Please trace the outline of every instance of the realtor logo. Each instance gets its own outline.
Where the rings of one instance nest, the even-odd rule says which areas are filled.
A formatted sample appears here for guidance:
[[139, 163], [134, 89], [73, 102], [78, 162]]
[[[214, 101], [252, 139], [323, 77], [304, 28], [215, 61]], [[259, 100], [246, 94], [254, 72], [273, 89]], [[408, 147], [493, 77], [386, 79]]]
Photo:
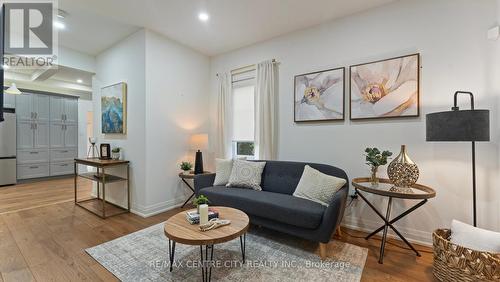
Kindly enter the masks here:
[[5, 52], [9, 54], [24, 55], [53, 55], [53, 3], [49, 2], [37, 3], [5, 3]]

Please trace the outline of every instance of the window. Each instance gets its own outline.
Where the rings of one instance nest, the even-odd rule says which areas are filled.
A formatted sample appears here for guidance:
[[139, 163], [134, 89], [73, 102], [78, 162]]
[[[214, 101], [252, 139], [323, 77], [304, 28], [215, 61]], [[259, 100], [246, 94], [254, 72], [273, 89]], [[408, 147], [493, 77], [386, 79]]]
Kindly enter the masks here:
[[253, 159], [255, 154], [254, 137], [254, 85], [248, 83], [241, 85], [239, 85], [233, 81], [233, 116], [232, 129], [233, 137], [232, 148], [233, 156], [238, 157], [244, 157], [248, 159]]

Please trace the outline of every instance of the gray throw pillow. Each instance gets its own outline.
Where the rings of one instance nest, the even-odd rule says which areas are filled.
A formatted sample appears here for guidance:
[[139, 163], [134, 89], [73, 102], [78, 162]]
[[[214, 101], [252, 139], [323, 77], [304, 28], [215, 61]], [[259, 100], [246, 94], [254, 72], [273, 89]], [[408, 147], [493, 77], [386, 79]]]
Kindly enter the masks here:
[[229, 181], [229, 180], [231, 173], [233, 164], [233, 160], [231, 159], [217, 159], [215, 160], [216, 166], [216, 174], [213, 186], [222, 186], [226, 185]]
[[261, 182], [261, 176], [263, 171], [266, 164], [265, 162], [253, 162], [241, 160], [234, 160], [232, 169], [228, 184], [226, 186], [230, 187], [234, 187], [249, 188], [259, 191], [263, 190], [260, 186]]
[[313, 168], [306, 164], [302, 176], [293, 195], [293, 196], [298, 197], [317, 202], [327, 207], [331, 201], [334, 197], [337, 191], [345, 185], [346, 181], [345, 179], [332, 176], [323, 173]]

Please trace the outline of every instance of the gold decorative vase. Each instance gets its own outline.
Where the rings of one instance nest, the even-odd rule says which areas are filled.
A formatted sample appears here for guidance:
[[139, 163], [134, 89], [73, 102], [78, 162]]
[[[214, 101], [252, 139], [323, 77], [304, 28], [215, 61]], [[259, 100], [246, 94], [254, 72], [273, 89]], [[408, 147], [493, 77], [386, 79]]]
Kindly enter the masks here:
[[387, 169], [387, 173], [391, 181], [395, 186], [400, 187], [410, 187], [417, 182], [419, 175], [419, 170], [417, 166], [410, 158], [407, 154], [406, 145], [401, 145], [401, 151], [399, 155], [390, 163]]

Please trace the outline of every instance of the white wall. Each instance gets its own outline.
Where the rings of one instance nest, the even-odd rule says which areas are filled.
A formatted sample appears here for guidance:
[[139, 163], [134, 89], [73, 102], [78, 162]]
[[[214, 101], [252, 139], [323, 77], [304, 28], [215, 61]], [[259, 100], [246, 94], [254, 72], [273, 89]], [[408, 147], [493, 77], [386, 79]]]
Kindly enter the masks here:
[[[93, 94], [95, 123], [94, 128], [99, 143], [107, 142], [124, 149], [124, 158], [131, 161], [132, 195], [132, 208], [134, 212], [143, 216], [149, 216], [170, 209], [183, 203], [188, 195], [187, 188], [182, 186], [178, 175], [180, 162], [191, 157], [188, 151], [188, 139], [191, 133], [206, 132], [208, 112], [208, 92], [209, 58], [153, 32], [145, 30], [141, 30], [97, 56], [97, 68]], [[100, 89], [104, 86], [123, 81], [128, 85], [128, 103], [127, 135], [103, 136], [100, 132], [101, 128], [100, 111]], [[124, 205], [125, 201], [123, 186], [118, 183], [114, 191], [106, 192], [110, 200]]]
[[168, 209], [185, 201], [188, 189], [179, 180], [178, 174], [180, 162], [187, 159], [193, 160], [194, 152], [189, 152], [188, 140], [191, 134], [207, 132], [208, 124], [208, 107], [209, 95], [208, 91], [209, 79], [209, 58], [201, 54], [153, 32], [146, 31], [146, 160], [148, 169], [146, 183], [147, 190], [145, 214], [154, 214]]
[[[113, 147], [122, 147], [125, 159], [130, 160], [131, 184], [132, 209], [140, 209], [145, 205], [146, 181], [145, 132], [145, 30], [140, 30], [97, 56], [96, 61], [96, 74], [93, 80], [94, 131], [99, 143], [111, 143]], [[127, 135], [102, 135], [101, 130], [101, 118], [100, 114], [101, 104], [100, 88], [120, 82], [127, 82]], [[106, 193], [110, 200], [122, 205], [126, 204], [126, 194], [122, 183], [109, 184]], [[120, 174], [124, 174], [125, 170], [115, 171]]]
[[58, 46], [58, 58], [57, 62], [59, 65], [69, 67], [86, 71], [94, 73], [96, 70], [96, 58], [92, 56], [63, 46]]
[[[477, 144], [478, 214], [479, 226], [500, 231], [500, 183], [497, 176], [500, 170], [498, 162], [498, 90], [491, 85], [492, 45], [499, 43], [486, 40], [486, 32], [497, 20], [496, 1], [450, 0], [405, 0], [261, 43], [213, 58], [211, 62], [211, 121], [214, 122], [216, 85], [215, 74], [273, 58], [279, 60], [279, 108], [280, 112], [279, 133], [279, 159], [317, 162], [331, 164], [345, 169], [350, 178], [368, 175], [368, 169], [364, 162], [363, 151], [365, 147], [375, 146], [398, 153], [401, 144], [408, 144], [410, 157], [419, 165], [421, 175], [419, 182], [432, 186], [437, 192], [436, 198], [397, 224], [412, 240], [431, 243], [431, 233], [435, 228], [448, 226], [453, 218], [470, 223], [472, 213], [470, 147], [469, 143], [425, 143], [425, 114], [437, 111], [449, 110], [452, 105], [454, 90], [469, 90], [475, 93], [477, 108], [491, 109], [492, 142]], [[384, 120], [297, 124], [293, 122], [293, 75], [319, 70], [352, 65], [416, 52], [421, 53], [421, 116], [417, 118]], [[373, 230], [383, 222], [359, 199], [347, 211], [344, 224], [362, 229]], [[397, 214], [416, 202], [397, 200], [393, 208], [393, 214]], [[369, 197], [381, 210], [385, 210], [386, 200], [375, 197]], [[349, 97], [348, 84], [346, 90], [346, 110]]]

